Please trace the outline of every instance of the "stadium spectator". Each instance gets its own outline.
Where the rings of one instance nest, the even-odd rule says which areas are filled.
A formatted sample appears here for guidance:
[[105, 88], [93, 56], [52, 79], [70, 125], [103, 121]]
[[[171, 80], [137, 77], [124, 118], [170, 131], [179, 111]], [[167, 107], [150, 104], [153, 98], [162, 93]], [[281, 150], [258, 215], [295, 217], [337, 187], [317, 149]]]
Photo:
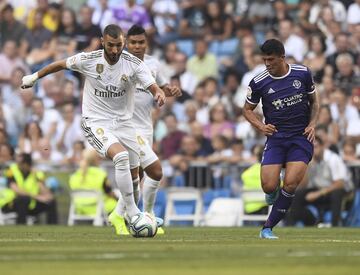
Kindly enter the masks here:
[[61, 12], [60, 23], [58, 28], [54, 35], [54, 37], [51, 42], [53, 57], [56, 60], [64, 58], [75, 54], [77, 45], [75, 38], [78, 27], [78, 25], [75, 12], [69, 8], [64, 8]]
[[43, 171], [51, 171], [53, 168], [53, 166], [59, 165], [65, 156], [62, 154], [54, 148], [53, 148], [51, 143], [49, 139], [45, 137], [43, 137], [39, 140], [38, 145], [38, 149], [37, 151], [33, 151], [32, 156], [37, 168], [41, 169]]
[[[9, 165], [14, 159], [15, 151], [13, 147], [10, 144], [6, 143], [1, 143], [0, 141], [0, 172], [4, 166]], [[1, 129], [0, 131], [0, 136], [1, 134]], [[0, 139], [1, 141], [1, 137]], [[0, 174], [2, 174], [1, 172]]]
[[309, 18], [309, 23], [314, 24], [318, 21], [320, 15], [324, 8], [325, 7], [329, 6], [334, 16], [335, 21], [340, 22], [345, 22], [346, 18], [346, 10], [342, 2], [337, 0], [321, 0], [314, 3], [311, 8]]
[[188, 59], [186, 66], [187, 71], [191, 73], [196, 77], [199, 82], [210, 76], [214, 77], [218, 77], [218, 73], [216, 56], [212, 53], [208, 51], [208, 45], [206, 41], [198, 39], [195, 44], [195, 52], [196, 54]]
[[112, 23], [113, 19], [113, 13], [111, 9], [108, 4], [108, 0], [101, 0], [97, 1], [99, 3], [99, 7], [95, 8], [89, 5], [89, 2], [88, 5], [94, 9], [92, 16], [92, 23], [95, 25], [99, 26], [101, 30], [105, 30], [103, 29], [108, 25]]
[[75, 38], [77, 45], [76, 51], [81, 52], [87, 52], [94, 51], [99, 49], [101, 45], [100, 38], [102, 34], [99, 26], [92, 23], [93, 11], [89, 6], [83, 5], [80, 10], [80, 19], [78, 29], [77, 27]]
[[215, 54], [219, 57], [226, 56], [232, 56], [235, 52], [236, 48], [238, 44], [238, 39], [233, 36], [234, 32], [234, 22], [232, 18], [225, 10], [225, 1], [212, 0], [206, 4], [206, 12], [207, 16], [206, 25], [206, 34], [204, 38], [209, 45], [210, 51]]
[[204, 127], [204, 136], [211, 139], [216, 136], [218, 135], [222, 135], [230, 140], [232, 140], [234, 136], [234, 126], [232, 122], [227, 119], [228, 116], [225, 109], [224, 105], [221, 103], [216, 103], [210, 110], [210, 122], [206, 125]]
[[63, 105], [61, 109], [61, 114], [64, 120], [59, 121], [56, 131], [55, 137], [56, 143], [56, 147], [57, 151], [61, 152], [67, 155], [72, 148], [74, 143], [78, 140], [83, 140], [83, 135], [80, 128], [81, 122], [81, 117], [79, 114], [75, 114], [75, 106], [70, 103], [68, 103]]
[[206, 0], [197, 0], [193, 1], [187, 0], [183, 0], [179, 3], [182, 10], [182, 15], [180, 19], [178, 32], [180, 36], [180, 38], [185, 39], [192, 39], [201, 38], [206, 32], [206, 21], [207, 17], [206, 8]]
[[34, 98], [31, 105], [32, 107], [32, 119], [38, 122], [45, 138], [46, 136], [48, 139], [52, 139], [56, 132], [57, 127], [58, 123], [61, 119], [60, 115], [59, 115], [58, 111], [57, 111], [53, 109], [45, 109], [44, 106], [43, 101], [39, 98]]
[[46, 222], [49, 224], [57, 224], [57, 206], [56, 201], [52, 193], [44, 184], [45, 176], [43, 172], [38, 171], [33, 168], [31, 154], [20, 154], [17, 158], [16, 163], [10, 165], [9, 169], [5, 172], [8, 179], [8, 186], [14, 193], [14, 198], [12, 202], [7, 204], [2, 210], [7, 211], [14, 210], [17, 215], [16, 220], [17, 224], [25, 224], [28, 215], [37, 215], [42, 212], [46, 212]]
[[43, 135], [42, 131], [37, 121], [30, 121], [25, 125], [24, 132], [19, 136], [18, 150], [20, 153], [24, 153], [31, 154], [39, 150], [39, 142]]
[[195, 121], [191, 123], [190, 127], [191, 131], [191, 135], [196, 139], [200, 146], [199, 150], [198, 151], [198, 155], [201, 156], [205, 157], [213, 153], [214, 151], [213, 147], [212, 146], [211, 141], [210, 139], [205, 137], [203, 131], [203, 125], [197, 121]]
[[60, 18], [60, 11], [61, 7], [59, 4], [53, 3], [49, 5], [49, 1], [47, 0], [37, 0], [37, 7], [29, 11], [26, 24], [27, 28], [31, 30], [34, 26], [34, 16], [35, 18], [37, 12], [41, 12], [43, 15], [43, 24], [45, 28], [52, 32], [56, 32], [58, 29]]
[[[117, 199], [115, 195], [112, 191], [110, 182], [108, 181], [107, 174], [105, 170], [99, 167], [100, 163], [100, 158], [94, 149], [87, 149], [83, 151], [82, 156], [79, 163], [79, 167], [70, 177], [69, 182], [69, 186], [72, 191], [81, 190], [92, 190], [100, 192], [103, 194], [104, 205], [106, 213], [111, 213], [114, 209], [117, 203]], [[96, 211], [97, 203], [97, 199], [92, 197], [91, 198], [81, 197], [83, 198], [78, 198], [74, 201], [75, 207], [75, 213], [82, 215], [95, 215]]]
[[[325, 145], [338, 145], [340, 141], [340, 131], [339, 126], [332, 118], [331, 110], [329, 105], [321, 105], [319, 110], [318, 125], [318, 126], [322, 125], [326, 127], [327, 137], [326, 141], [329, 143]], [[324, 143], [326, 143], [324, 139]]]
[[192, 161], [202, 160], [203, 158], [199, 155], [199, 151], [200, 145], [193, 135], [185, 135], [181, 141], [181, 145], [177, 153], [173, 155], [169, 158], [169, 162], [175, 171], [173, 180], [171, 185], [180, 186], [185, 186], [189, 184], [190, 180], [190, 165]]
[[315, 83], [320, 83], [324, 75], [324, 73], [326, 62], [326, 58], [325, 54], [326, 50], [326, 43], [325, 39], [322, 35], [318, 34], [319, 35], [313, 35], [310, 37], [309, 44], [309, 49], [310, 51], [306, 54], [304, 62], [304, 65], [308, 67], [312, 70]]
[[121, 27], [124, 32], [126, 33], [132, 25], [139, 25], [143, 27], [146, 31], [147, 35], [151, 38], [155, 31], [153, 26], [149, 15], [146, 9], [142, 6], [137, 4], [135, 0], [126, 0], [115, 8], [113, 8], [114, 23]]
[[72, 145], [72, 148], [67, 154], [64, 159], [62, 163], [71, 167], [78, 167], [80, 161], [82, 157], [82, 154], [85, 148], [85, 146], [84, 141], [80, 140], [76, 140]]
[[293, 56], [297, 62], [302, 62], [307, 49], [304, 39], [294, 33], [294, 27], [293, 22], [289, 19], [284, 19], [279, 22], [279, 35], [280, 39], [284, 44], [285, 49], [287, 56]]
[[178, 49], [176, 43], [174, 42], [169, 42], [165, 47], [163, 52], [163, 56], [160, 61], [161, 65], [161, 69], [160, 71], [161, 73], [166, 79], [170, 79], [172, 76], [176, 74], [175, 64], [176, 62], [176, 54], [178, 53]]
[[157, 34], [157, 41], [159, 45], [163, 45], [175, 40], [178, 36], [177, 32], [178, 22], [177, 18], [180, 11], [178, 4], [176, 0], [158, 0], [153, 2], [151, 9], [151, 15], [152, 15]]
[[[317, 136], [314, 143], [314, 158], [309, 168], [308, 176], [307, 176], [302, 184], [296, 191], [287, 222], [290, 225], [294, 225], [299, 221], [303, 222], [306, 225], [312, 225], [324, 222], [323, 217], [324, 212], [330, 209], [332, 216], [331, 222], [332, 226], [342, 226], [341, 219], [342, 202], [346, 192], [351, 191], [352, 187], [352, 183], [345, 164], [339, 155], [325, 148], [323, 141]], [[319, 210], [319, 217], [315, 217], [308, 208], [305, 207], [308, 205], [313, 205]]]
[[16, 41], [12, 40], [7, 40], [4, 44], [2, 50], [0, 54], [0, 64], [2, 64], [0, 68], [0, 84], [5, 82], [6, 83], [10, 82], [11, 75], [15, 68], [19, 67], [26, 71], [27, 72], [29, 71], [23, 60], [19, 57], [18, 48]]
[[34, 14], [33, 21], [34, 19], [33, 26], [32, 30], [27, 30], [21, 42], [19, 50], [19, 54], [26, 62], [32, 69], [32, 71], [36, 71], [38, 67], [49, 61], [52, 55], [51, 46], [51, 41], [53, 33], [44, 27], [43, 22], [43, 13], [39, 10]]
[[1, 12], [0, 33], [0, 44], [2, 48], [8, 40], [15, 41], [16, 45], [18, 46], [23, 38], [25, 34], [26, 30], [26, 28], [24, 24], [16, 20], [14, 16], [14, 10], [12, 5], [8, 4], [0, 11]]
[[355, 26], [360, 24], [360, 20], [359, 16], [360, 12], [360, 0], [355, 0], [354, 3], [353, 3], [349, 6], [347, 14], [347, 18], [348, 30], [351, 32], [355, 27]]
[[198, 81], [197, 77], [186, 69], [187, 61], [187, 57], [184, 53], [180, 52], [179, 52], [175, 54], [174, 60], [175, 74], [180, 78], [181, 88], [183, 90], [189, 94], [192, 95], [194, 92], [195, 88], [198, 83]]
[[355, 70], [354, 61], [352, 56], [348, 53], [342, 53], [344, 54], [339, 54], [336, 59], [336, 66], [337, 72], [334, 77], [334, 79], [336, 86], [345, 92], [348, 97], [352, 94], [352, 89], [360, 87], [360, 73]]
[[161, 141], [161, 154], [163, 159], [168, 159], [173, 155], [177, 153], [180, 148], [181, 141], [185, 134], [184, 132], [179, 130], [178, 128], [178, 124], [177, 119], [175, 115], [171, 113], [170, 113], [165, 116], [164, 121], [166, 125], [167, 130], [167, 134], [166, 135]]

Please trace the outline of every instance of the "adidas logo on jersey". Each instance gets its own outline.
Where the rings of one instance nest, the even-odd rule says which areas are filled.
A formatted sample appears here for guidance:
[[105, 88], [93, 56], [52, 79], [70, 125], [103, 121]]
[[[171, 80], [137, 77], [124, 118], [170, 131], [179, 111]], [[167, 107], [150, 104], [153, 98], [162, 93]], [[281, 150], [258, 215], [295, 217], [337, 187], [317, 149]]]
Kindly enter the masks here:
[[271, 94], [275, 93], [275, 90], [271, 89], [273, 88], [270, 88], [267, 93], [267, 94]]

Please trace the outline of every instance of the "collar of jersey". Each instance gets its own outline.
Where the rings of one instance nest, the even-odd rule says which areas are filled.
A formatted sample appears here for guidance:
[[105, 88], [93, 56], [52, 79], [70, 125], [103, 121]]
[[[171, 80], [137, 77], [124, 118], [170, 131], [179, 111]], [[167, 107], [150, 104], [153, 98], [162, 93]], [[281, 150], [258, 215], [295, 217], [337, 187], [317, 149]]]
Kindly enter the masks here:
[[282, 79], [289, 75], [291, 71], [291, 67], [290, 64], [288, 64], [289, 68], [288, 72], [283, 76], [278, 77], [272, 76], [269, 72], [269, 76], [274, 79]]

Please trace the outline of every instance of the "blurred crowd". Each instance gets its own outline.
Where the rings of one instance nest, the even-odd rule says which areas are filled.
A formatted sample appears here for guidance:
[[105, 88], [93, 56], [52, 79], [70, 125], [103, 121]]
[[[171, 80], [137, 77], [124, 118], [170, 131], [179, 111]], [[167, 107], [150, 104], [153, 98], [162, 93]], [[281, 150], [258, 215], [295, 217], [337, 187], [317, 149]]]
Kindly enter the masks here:
[[[30, 153], [34, 163], [44, 171], [51, 170], [53, 163], [77, 168], [83, 150], [88, 147], [80, 128], [81, 97], [83, 80], [80, 75], [64, 72], [60, 72], [42, 79], [33, 89], [20, 90], [21, 80], [24, 75], [34, 72], [50, 62], [70, 56], [82, 51], [91, 51], [101, 48], [101, 33], [103, 28], [110, 23], [118, 24], [125, 31], [134, 24], [140, 24], [146, 29], [149, 41], [149, 53], [159, 58], [163, 74], [171, 84], [179, 85], [184, 93], [180, 98], [168, 98], [165, 107], [153, 109], [154, 133], [154, 149], [164, 164], [164, 171], [170, 186], [174, 182], [170, 180], [181, 174], [186, 175], [190, 161], [200, 161], [212, 164], [232, 164], [256, 162], [256, 149], [266, 141], [243, 117], [242, 110], [249, 80], [265, 69], [258, 46], [268, 38], [276, 37], [285, 44], [287, 62], [307, 65], [312, 71], [320, 99], [321, 107], [317, 131], [328, 148], [340, 155], [345, 162], [357, 162], [360, 157], [360, 1], [340, 0], [275, 0], [231, 0], [90, 0], [86, 1], [46, 0], [0, 0], [0, 165], [12, 162], [16, 153]], [[219, 176], [220, 170], [213, 170], [214, 176]]]

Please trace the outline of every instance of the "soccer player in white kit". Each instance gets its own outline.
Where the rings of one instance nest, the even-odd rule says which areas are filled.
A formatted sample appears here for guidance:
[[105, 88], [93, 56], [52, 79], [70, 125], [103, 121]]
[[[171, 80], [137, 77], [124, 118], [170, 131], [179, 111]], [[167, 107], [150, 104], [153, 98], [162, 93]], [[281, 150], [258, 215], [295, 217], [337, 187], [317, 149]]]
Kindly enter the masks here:
[[[153, 209], [155, 204], [156, 194], [160, 184], [160, 181], [163, 175], [160, 161], [152, 149], [153, 139], [153, 123], [151, 114], [153, 106], [153, 96], [141, 83], [137, 83], [135, 94], [135, 106], [133, 118], [132, 120], [136, 130], [138, 144], [140, 145], [140, 168], [145, 172], [142, 196], [143, 201], [144, 211], [154, 215]], [[149, 55], [145, 54], [147, 47], [146, 33], [143, 27], [134, 24], [128, 31], [126, 45], [129, 52], [143, 61], [149, 68], [158, 85], [164, 90], [166, 96], [181, 96], [181, 90], [175, 86], [170, 86], [164, 78], [159, 74], [160, 68], [160, 64], [157, 59]], [[134, 184], [135, 203], [139, 201], [139, 186]], [[125, 210], [120, 199], [117, 205], [119, 209], [123, 208], [123, 214]], [[128, 234], [126, 230], [122, 230], [118, 229], [119, 235]], [[157, 234], [164, 234], [163, 228], [158, 227]], [[120, 220], [117, 226], [121, 227]]]
[[65, 69], [77, 71], [85, 76], [85, 81], [82, 108], [82, 129], [88, 141], [101, 155], [110, 159], [114, 162], [116, 184], [120, 191], [126, 208], [126, 214], [129, 219], [140, 212], [134, 200], [132, 180], [138, 177], [139, 154], [140, 150], [136, 137], [135, 129], [132, 122], [132, 118], [134, 107], [134, 91], [132, 82], [139, 82], [150, 91], [160, 107], [165, 101], [164, 92], [159, 88], [146, 65], [136, 57], [123, 50], [125, 43], [124, 34], [119, 26], [112, 24], [105, 27], [101, 41], [104, 49], [87, 53], [80, 53], [66, 59], [54, 62], [31, 75], [24, 76], [22, 82], [22, 88], [32, 87], [38, 79], [55, 72]]
[[[153, 214], [153, 209], [156, 197], [156, 193], [159, 187], [161, 179], [163, 175], [160, 161], [152, 149], [153, 141], [153, 123], [151, 114], [153, 106], [153, 97], [149, 91], [141, 83], [137, 83], [135, 94], [135, 106], [133, 118], [132, 120], [137, 132], [137, 140], [140, 146], [140, 168], [144, 170], [145, 174], [144, 175], [145, 179], [143, 185], [142, 196], [144, 211]], [[147, 65], [160, 88], [164, 90], [166, 96], [180, 96], [181, 92], [180, 88], [176, 86], [170, 86], [164, 78], [159, 74], [160, 68], [160, 64], [157, 59], [149, 55], [145, 54], [148, 45], [147, 44], [146, 33], [143, 27], [136, 25], [134, 25], [128, 30], [126, 42], [127, 50], [140, 59]], [[159, 226], [158, 230], [158, 234], [164, 233], [163, 229]], [[135, 191], [136, 186], [134, 186]]]

